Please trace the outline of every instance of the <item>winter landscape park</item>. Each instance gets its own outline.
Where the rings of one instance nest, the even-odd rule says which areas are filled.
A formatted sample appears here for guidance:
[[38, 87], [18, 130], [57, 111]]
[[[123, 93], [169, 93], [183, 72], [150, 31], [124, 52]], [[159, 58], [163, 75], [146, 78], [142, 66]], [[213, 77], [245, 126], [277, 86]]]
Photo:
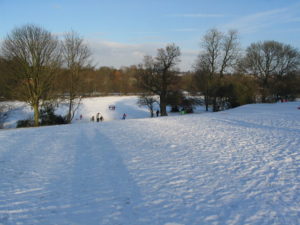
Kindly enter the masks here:
[[235, 0], [125, 0], [53, 0], [49, 1], [29, 0], [0, 0], [0, 225], [300, 225], [300, 0], [254, 0], [250, 2]]
[[[246, 105], [235, 109], [214, 113], [201, 112], [191, 115], [177, 115], [166, 117], [148, 118], [148, 112], [136, 106], [137, 97], [105, 97], [84, 99], [79, 112], [89, 117], [98, 110], [106, 117], [113, 120], [100, 123], [83, 120], [75, 120], [75, 124], [35, 128], [1, 130], [0, 135], [1, 140], [0, 155], [0, 176], [1, 180], [0, 193], [0, 224], [174, 224], [299, 224], [300, 180], [300, 117], [299, 102]], [[31, 110], [15, 103], [19, 112], [12, 116], [12, 122], [16, 115], [26, 115]], [[117, 107], [114, 112], [109, 111], [108, 106], [111, 102]], [[125, 109], [129, 119], [121, 120], [120, 118]]]

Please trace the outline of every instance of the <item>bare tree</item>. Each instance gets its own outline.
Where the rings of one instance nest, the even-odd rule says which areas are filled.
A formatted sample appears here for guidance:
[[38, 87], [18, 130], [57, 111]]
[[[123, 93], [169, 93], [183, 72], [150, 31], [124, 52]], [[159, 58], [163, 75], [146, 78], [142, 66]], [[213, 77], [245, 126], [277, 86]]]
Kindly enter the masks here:
[[283, 76], [296, 71], [299, 67], [300, 63], [300, 55], [298, 50], [288, 45], [274, 41], [266, 41], [262, 42], [253, 43], [246, 49], [246, 55], [242, 61], [241, 64], [243, 71], [249, 74], [255, 75], [259, 81], [261, 88], [261, 92], [262, 102], [265, 102], [268, 94], [270, 82], [272, 78], [276, 78], [278, 76]]
[[218, 69], [221, 53], [221, 41], [223, 37], [222, 33], [216, 29], [210, 29], [204, 36], [202, 42], [203, 53], [199, 55], [199, 63], [201, 66], [205, 66], [205, 69], [209, 71], [210, 76], [212, 76], [216, 74]]
[[235, 66], [237, 65], [237, 61], [240, 55], [240, 46], [239, 42], [238, 33], [236, 30], [230, 30], [224, 35], [223, 36], [221, 44], [221, 62], [220, 64], [219, 73], [221, 77], [226, 73], [232, 71]]
[[210, 29], [204, 36], [201, 44], [202, 48], [202, 51], [198, 58], [196, 66], [196, 80], [199, 85], [199, 89], [201, 89], [203, 93], [205, 98], [206, 110], [208, 110], [208, 106], [211, 96], [213, 102], [214, 110], [215, 112], [216, 100], [216, 94], [218, 86], [218, 79], [223, 77], [225, 73], [230, 72], [236, 64], [240, 52], [239, 48], [238, 33], [234, 30], [230, 30], [225, 34], [221, 32], [216, 29]]
[[80, 93], [81, 84], [83, 83], [82, 77], [80, 74], [83, 68], [88, 66], [90, 62], [89, 60], [91, 55], [90, 51], [86, 44], [84, 44], [84, 40], [75, 32], [73, 31], [66, 34], [64, 38], [63, 47], [63, 57], [67, 67], [68, 71], [67, 75], [68, 77], [67, 89], [68, 95], [68, 112], [66, 118], [69, 123], [71, 122], [79, 105], [81, 100]]
[[138, 100], [138, 105], [141, 106], [147, 106], [150, 112], [150, 116], [153, 117], [154, 117], [154, 104], [159, 102], [155, 96], [149, 95], [143, 94], [145, 95], [140, 96]]
[[154, 59], [150, 56], [146, 56], [144, 59], [144, 64], [140, 65], [140, 69], [139, 69], [137, 78], [140, 86], [141, 87], [148, 92], [158, 95], [160, 99], [160, 108], [161, 116], [167, 116], [166, 105], [167, 107], [167, 96], [171, 89], [172, 89], [172, 85], [176, 82], [177, 78], [178, 70], [176, 66], [180, 61], [179, 57], [181, 53], [179, 47], [174, 44], [169, 44], [171, 45], [167, 45], [165, 49], [158, 49], [157, 55]]
[[34, 125], [39, 126], [39, 108], [42, 100], [44, 100], [48, 98], [51, 91], [55, 73], [60, 64], [60, 60], [59, 41], [48, 31], [35, 25], [26, 25], [19, 28], [14, 29], [5, 39], [2, 45], [2, 50], [4, 58], [12, 62], [13, 66], [11, 67], [13, 76], [12, 79], [15, 79], [19, 87], [18, 92], [20, 97], [29, 103], [33, 107], [34, 113]]

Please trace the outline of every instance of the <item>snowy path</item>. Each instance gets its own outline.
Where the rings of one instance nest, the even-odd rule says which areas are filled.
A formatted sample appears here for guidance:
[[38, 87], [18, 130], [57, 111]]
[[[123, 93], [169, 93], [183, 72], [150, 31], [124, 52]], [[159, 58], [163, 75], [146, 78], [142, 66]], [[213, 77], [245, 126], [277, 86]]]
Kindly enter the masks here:
[[283, 108], [279, 105], [246, 106], [232, 111], [211, 114], [176, 117], [107, 122], [99, 124], [95, 123], [30, 129], [0, 131], [0, 224], [152, 224], [300, 224], [300, 112], [295, 110], [295, 103]]

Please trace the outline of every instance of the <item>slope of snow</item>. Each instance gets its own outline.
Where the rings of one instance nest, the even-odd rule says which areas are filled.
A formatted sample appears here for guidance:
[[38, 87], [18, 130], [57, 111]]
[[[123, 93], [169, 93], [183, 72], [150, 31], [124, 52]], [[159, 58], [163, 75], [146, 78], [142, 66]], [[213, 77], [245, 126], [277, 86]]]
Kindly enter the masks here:
[[70, 125], [24, 129], [0, 130], [0, 224], [121, 224], [125, 225], [138, 224], [190, 225], [196, 224], [300, 224], [300, 117], [299, 102], [291, 103], [249, 105], [223, 112], [162, 118], [116, 121], [101, 123], [77, 123]]
[[[124, 97], [117, 96], [109, 97], [101, 97], [89, 98], [83, 99], [82, 104], [77, 113], [77, 119], [81, 113], [84, 117], [84, 120], [89, 120], [94, 114], [95, 118], [98, 112], [103, 115], [105, 121], [117, 120], [121, 119], [123, 114], [126, 113], [128, 119], [137, 118], [144, 118], [149, 117], [149, 113], [146, 107], [139, 107], [137, 104], [138, 98], [135, 96], [122, 96]], [[116, 107], [115, 110], [109, 110], [109, 105], [113, 105]]]
[[[147, 118], [151, 117], [148, 108], [145, 106], [140, 107], [137, 105], [138, 97], [136, 96], [109, 96], [107, 97], [103, 97], [83, 98], [79, 107], [73, 119], [72, 123], [76, 123], [89, 122], [93, 115], [96, 119], [96, 114], [99, 113], [104, 117], [104, 121], [119, 120], [121, 119], [124, 112], [127, 116], [127, 119]], [[9, 102], [5, 103], [12, 107], [8, 120], [4, 124], [4, 128], [15, 128], [18, 120], [22, 120], [30, 118], [33, 118], [33, 112], [30, 106], [22, 102], [16, 102]], [[67, 110], [68, 108], [66, 104], [60, 104], [55, 113], [63, 116], [67, 114]], [[200, 106], [196, 107], [196, 112], [204, 112], [204, 107]], [[109, 110], [110, 105], [115, 105], [115, 110]], [[158, 105], [154, 103], [154, 110], [160, 109]], [[84, 116], [81, 121], [79, 121], [80, 115]], [[169, 115], [174, 115], [172, 113]], [[175, 115], [178, 115], [176, 112]]]
[[[82, 122], [89, 122], [92, 116], [96, 117], [96, 114], [99, 113], [103, 116], [105, 121], [118, 120], [122, 118], [123, 113], [126, 113], [128, 115], [127, 119], [136, 118], [145, 118], [149, 117], [149, 113], [147, 107], [139, 107], [137, 104], [138, 97], [134, 96], [111, 96], [107, 97], [101, 97], [87, 98], [83, 98], [77, 112], [76, 113], [73, 120], [73, 123]], [[33, 112], [30, 106], [24, 103], [20, 102], [8, 102], [7, 104], [11, 105], [13, 109], [10, 113], [9, 117], [4, 126], [6, 128], [11, 128], [16, 127], [17, 120], [27, 119], [33, 116]], [[68, 109], [67, 105], [61, 104], [59, 108], [56, 111], [57, 114], [62, 115], [66, 115]], [[117, 110], [109, 110], [109, 105], [115, 105]], [[82, 121], [78, 121], [81, 114], [83, 117]]]

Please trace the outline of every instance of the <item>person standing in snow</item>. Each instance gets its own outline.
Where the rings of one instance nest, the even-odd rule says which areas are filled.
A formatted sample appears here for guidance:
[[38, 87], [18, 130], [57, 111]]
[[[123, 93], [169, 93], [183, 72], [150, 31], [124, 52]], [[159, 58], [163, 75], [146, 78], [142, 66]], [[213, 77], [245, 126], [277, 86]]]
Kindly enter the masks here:
[[96, 117], [96, 121], [99, 122], [100, 117], [100, 113], [97, 113]]
[[124, 113], [122, 117], [122, 120], [125, 120], [127, 115]]
[[160, 111], [158, 109], [156, 112], [157, 118], [159, 115]]

